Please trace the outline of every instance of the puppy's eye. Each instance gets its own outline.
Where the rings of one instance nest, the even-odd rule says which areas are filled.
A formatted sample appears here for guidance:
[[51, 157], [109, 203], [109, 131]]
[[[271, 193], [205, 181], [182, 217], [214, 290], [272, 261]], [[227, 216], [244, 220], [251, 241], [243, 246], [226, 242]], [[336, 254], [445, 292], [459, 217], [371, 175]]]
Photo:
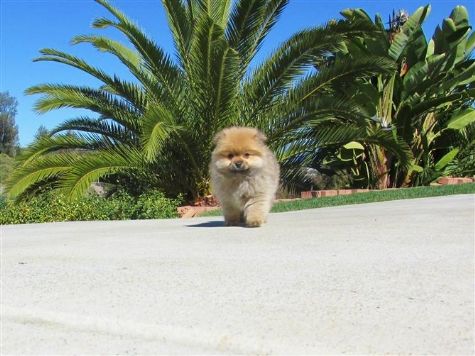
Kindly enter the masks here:
[[245, 158], [249, 158], [250, 156], [250, 154], [246, 152], [244, 155]]
[[228, 159], [231, 159], [235, 156], [231, 153], [229, 153], [227, 156]]

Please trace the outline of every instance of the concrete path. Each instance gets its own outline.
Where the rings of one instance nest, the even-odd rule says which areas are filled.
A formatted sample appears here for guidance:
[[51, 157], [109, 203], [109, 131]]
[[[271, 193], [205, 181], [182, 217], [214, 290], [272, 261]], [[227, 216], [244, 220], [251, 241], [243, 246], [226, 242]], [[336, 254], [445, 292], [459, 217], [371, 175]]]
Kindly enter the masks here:
[[66, 223], [2, 227], [1, 273], [2, 287], [1, 310], [1, 354], [326, 354], [354, 353], [367, 354], [474, 354], [474, 194], [446, 197], [399, 201], [273, 214], [265, 227], [256, 229], [223, 226], [220, 218], [203, 218], [184, 220]]

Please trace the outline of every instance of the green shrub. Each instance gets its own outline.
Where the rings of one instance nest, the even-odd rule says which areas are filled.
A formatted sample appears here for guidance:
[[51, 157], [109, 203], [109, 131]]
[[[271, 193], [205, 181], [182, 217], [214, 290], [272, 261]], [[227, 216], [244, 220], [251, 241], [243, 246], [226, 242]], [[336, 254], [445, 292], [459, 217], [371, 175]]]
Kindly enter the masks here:
[[165, 197], [163, 193], [159, 191], [153, 191], [147, 194], [142, 194], [137, 200], [136, 205], [137, 209], [136, 214], [137, 212], [136, 219], [152, 219], [160, 216], [164, 218], [171, 218], [177, 216], [177, 208], [179, 203], [182, 199], [173, 200], [174, 204], [170, 204], [170, 199]]
[[463, 177], [470, 177], [475, 176], [475, 142], [469, 145], [460, 151], [460, 152], [457, 156], [453, 161], [449, 163], [445, 171], [446, 175], [456, 176]]
[[177, 208], [182, 200], [166, 198], [160, 191], [152, 191], [135, 198], [123, 193], [118, 193], [111, 197], [105, 198], [94, 196], [89, 196], [71, 201], [67, 200], [64, 195], [47, 192], [23, 202], [0, 200], [0, 224], [13, 224], [67, 221], [112, 220], [145, 219], [174, 218], [178, 216]]

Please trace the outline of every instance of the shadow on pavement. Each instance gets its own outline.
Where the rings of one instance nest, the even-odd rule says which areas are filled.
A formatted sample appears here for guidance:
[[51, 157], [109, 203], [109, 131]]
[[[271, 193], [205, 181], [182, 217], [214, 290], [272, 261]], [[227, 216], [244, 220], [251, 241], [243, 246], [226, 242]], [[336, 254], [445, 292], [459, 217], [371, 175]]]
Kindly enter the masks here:
[[185, 225], [188, 227], [224, 227], [224, 221], [208, 221], [210, 222], [197, 223], [199, 224]]

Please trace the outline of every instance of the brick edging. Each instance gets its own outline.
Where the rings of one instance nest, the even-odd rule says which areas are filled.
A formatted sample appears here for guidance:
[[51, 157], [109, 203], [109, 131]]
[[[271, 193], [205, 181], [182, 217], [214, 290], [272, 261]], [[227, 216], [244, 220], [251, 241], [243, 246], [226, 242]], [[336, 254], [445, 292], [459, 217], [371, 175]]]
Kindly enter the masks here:
[[[366, 192], [370, 189], [339, 189], [337, 190], [315, 190], [305, 191], [301, 192], [301, 199], [308, 199], [322, 197], [326, 197], [344, 195], [349, 195], [357, 193]], [[435, 185], [449, 185], [469, 183], [475, 182], [475, 178], [463, 177], [440, 177]], [[393, 188], [387, 188], [390, 189], [395, 189]]]

